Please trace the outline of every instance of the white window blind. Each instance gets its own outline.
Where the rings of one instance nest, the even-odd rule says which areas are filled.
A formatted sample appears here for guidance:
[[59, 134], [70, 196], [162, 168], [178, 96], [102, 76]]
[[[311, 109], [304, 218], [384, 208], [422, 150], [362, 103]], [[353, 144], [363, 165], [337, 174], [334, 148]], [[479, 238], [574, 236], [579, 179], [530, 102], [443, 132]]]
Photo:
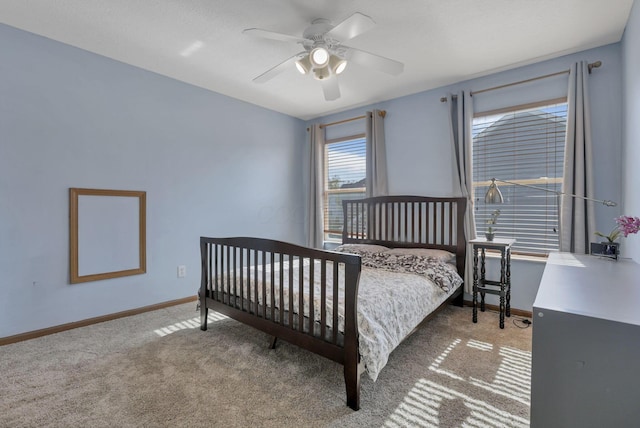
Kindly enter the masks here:
[[560, 191], [562, 183], [567, 109], [566, 100], [555, 100], [550, 102], [514, 108], [510, 110], [476, 115], [473, 120], [472, 132], [473, 138], [473, 174], [477, 236], [483, 236], [488, 226], [486, 222], [497, 208], [501, 211], [494, 229], [497, 237], [516, 238], [514, 252], [541, 255], [558, 250], [558, 198], [555, 193], [497, 182], [504, 198], [504, 204], [485, 204], [484, 197], [492, 178], [539, 187], [553, 191]]
[[342, 199], [358, 199], [366, 197], [366, 139], [358, 136], [325, 143], [325, 158], [324, 229], [325, 241], [340, 241], [342, 237], [343, 220], [342, 205]]

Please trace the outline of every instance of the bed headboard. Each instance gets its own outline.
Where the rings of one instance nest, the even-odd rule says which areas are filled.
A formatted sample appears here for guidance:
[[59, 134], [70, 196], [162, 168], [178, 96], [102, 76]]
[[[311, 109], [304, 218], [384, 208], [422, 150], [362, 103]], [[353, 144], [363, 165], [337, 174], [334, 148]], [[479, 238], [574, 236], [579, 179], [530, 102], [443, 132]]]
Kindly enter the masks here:
[[467, 246], [464, 231], [464, 218], [467, 202], [465, 198], [447, 197], [399, 196], [380, 196], [362, 199], [343, 201], [343, 216], [344, 224], [342, 238], [343, 243], [379, 244], [389, 247], [409, 247], [442, 249], [456, 254], [457, 271], [464, 277], [464, 272]]

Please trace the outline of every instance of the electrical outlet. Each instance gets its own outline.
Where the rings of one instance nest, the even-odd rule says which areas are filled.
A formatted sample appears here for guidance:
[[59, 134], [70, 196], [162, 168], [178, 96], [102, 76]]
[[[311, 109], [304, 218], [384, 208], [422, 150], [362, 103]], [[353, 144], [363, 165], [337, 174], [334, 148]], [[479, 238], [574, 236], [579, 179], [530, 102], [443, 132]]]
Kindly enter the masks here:
[[177, 269], [177, 275], [179, 278], [183, 278], [186, 277], [186, 266], [184, 265], [179, 265]]

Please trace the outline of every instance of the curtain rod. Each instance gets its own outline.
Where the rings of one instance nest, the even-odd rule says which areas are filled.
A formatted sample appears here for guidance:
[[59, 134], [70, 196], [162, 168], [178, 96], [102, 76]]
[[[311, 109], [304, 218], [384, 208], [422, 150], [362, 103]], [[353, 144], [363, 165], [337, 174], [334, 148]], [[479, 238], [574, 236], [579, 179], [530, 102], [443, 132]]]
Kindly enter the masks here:
[[[508, 87], [526, 83], [568, 73], [571, 71], [569, 70], [565, 70], [553, 73], [520, 81], [515, 82], [494, 87], [483, 89], [476, 91], [471, 92], [471, 95], [473, 95], [491, 91]], [[588, 64], [588, 70], [590, 74], [593, 68], [599, 68], [602, 64], [601, 60], [596, 62]], [[446, 97], [441, 97], [439, 101], [444, 102], [448, 101]], [[452, 98], [457, 98], [457, 96], [453, 94]]]
[[[363, 116], [359, 116], [342, 120], [325, 124], [320, 124], [320, 128], [323, 128], [331, 126], [349, 122], [357, 120], [364, 119], [368, 116], [364, 115], [361, 115]], [[379, 112], [378, 110], [378, 115], [383, 118], [386, 116], [386, 110], [380, 110]], [[309, 128], [307, 128], [307, 131], [309, 131]]]

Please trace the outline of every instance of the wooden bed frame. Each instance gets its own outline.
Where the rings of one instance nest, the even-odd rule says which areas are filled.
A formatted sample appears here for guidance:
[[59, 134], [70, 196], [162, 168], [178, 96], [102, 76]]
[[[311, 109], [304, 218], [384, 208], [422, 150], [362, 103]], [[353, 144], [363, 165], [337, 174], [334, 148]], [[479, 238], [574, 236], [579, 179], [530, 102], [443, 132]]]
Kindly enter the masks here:
[[[309, 248], [279, 241], [256, 238], [200, 238], [202, 270], [200, 294], [201, 329], [206, 331], [209, 308], [272, 335], [272, 348], [278, 338], [343, 364], [348, 406], [357, 411], [360, 406], [360, 375], [362, 371], [358, 342], [357, 305], [358, 286], [361, 268], [360, 256]], [[406, 196], [386, 196], [343, 201], [344, 228], [343, 243], [377, 244], [392, 247], [430, 248], [446, 250], [456, 254], [456, 269], [464, 279], [466, 244], [463, 227], [466, 204], [465, 198], [449, 198]], [[327, 306], [338, 308], [338, 282], [344, 286], [344, 332], [330, 326], [338, 326], [338, 310], [329, 311], [331, 319], [327, 319]], [[314, 279], [320, 281], [320, 311], [314, 311]], [[463, 289], [461, 285], [448, 300], [462, 307]], [[290, 310], [296, 303], [303, 308], [303, 293], [309, 296], [308, 311]], [[297, 291], [299, 301], [294, 302], [294, 293], [288, 293], [288, 303], [282, 287]], [[334, 291], [327, 293], [327, 280], [330, 276]], [[261, 296], [268, 296], [266, 304], [260, 303]], [[275, 298], [283, 303], [277, 306]]]

